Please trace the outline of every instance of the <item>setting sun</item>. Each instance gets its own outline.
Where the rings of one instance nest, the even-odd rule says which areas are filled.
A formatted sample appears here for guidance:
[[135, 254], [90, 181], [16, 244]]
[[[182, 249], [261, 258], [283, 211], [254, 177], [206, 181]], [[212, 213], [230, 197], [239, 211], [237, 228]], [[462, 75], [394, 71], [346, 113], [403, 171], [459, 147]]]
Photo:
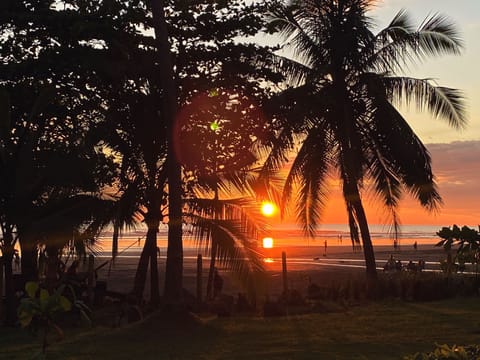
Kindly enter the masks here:
[[263, 215], [267, 216], [271, 216], [275, 213], [276, 209], [275, 205], [273, 203], [269, 202], [263, 202], [262, 204], [261, 211]]
[[265, 237], [264, 239], [263, 237], [263, 248], [273, 248], [273, 238], [269, 237]]

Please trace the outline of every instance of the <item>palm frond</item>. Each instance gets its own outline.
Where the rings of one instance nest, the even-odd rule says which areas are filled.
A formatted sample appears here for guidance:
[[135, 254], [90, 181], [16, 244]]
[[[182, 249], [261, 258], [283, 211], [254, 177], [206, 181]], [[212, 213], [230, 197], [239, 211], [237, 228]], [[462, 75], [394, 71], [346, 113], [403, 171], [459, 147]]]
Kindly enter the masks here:
[[425, 21], [420, 26], [418, 32], [418, 44], [417, 50], [420, 55], [429, 56], [435, 56], [448, 54], [459, 55], [461, 52], [463, 47], [463, 43], [452, 21], [449, 20], [446, 16], [439, 14], [435, 14], [423, 20]]
[[266, 178], [271, 174], [277, 173], [289, 160], [289, 156], [295, 148], [296, 144], [302, 141], [304, 136], [315, 123], [307, 120], [314, 114], [316, 115], [325, 108], [321, 106], [323, 102], [316, 92], [315, 85], [307, 84], [294, 88], [289, 88], [283, 91], [272, 98], [267, 106], [267, 112], [269, 116], [275, 117], [280, 129], [276, 132], [276, 136], [272, 137], [266, 144], [260, 144], [258, 150], [260, 154], [265, 159], [262, 166], [262, 170], [259, 175]]
[[416, 59], [421, 61], [430, 56], [438, 56], [448, 54], [459, 55], [463, 48], [463, 44], [453, 23], [444, 16], [437, 14], [431, 16], [425, 19], [418, 29], [413, 29], [413, 26], [405, 11], [401, 10], [397, 15], [389, 26], [377, 34], [375, 41], [377, 49], [373, 55], [367, 62], [372, 68], [376, 68], [380, 71], [394, 71], [402, 70], [406, 64], [415, 62]]
[[[442, 201], [437, 189], [431, 166], [431, 158], [428, 151], [400, 113], [385, 99], [381, 100], [377, 99], [375, 113], [371, 116], [375, 123], [375, 128], [377, 133], [382, 135], [376, 139], [377, 143], [377, 149], [382, 155], [384, 162], [390, 170], [415, 198], [419, 200], [420, 204], [429, 210], [436, 210]], [[389, 123], [383, 120], [389, 118]], [[390, 176], [393, 182], [394, 177]]]
[[272, 202], [276, 204], [281, 204], [282, 194], [284, 182], [283, 170], [276, 173], [270, 173], [266, 176], [262, 176], [259, 174], [263, 174], [263, 168], [255, 169], [256, 175], [249, 179], [251, 187], [254, 193], [255, 198], [261, 200], [267, 200]]
[[379, 137], [370, 135], [366, 139], [370, 144], [370, 148], [373, 153], [369, 159], [368, 168], [368, 173], [370, 178], [373, 179], [375, 193], [389, 213], [389, 217], [392, 227], [394, 236], [397, 238], [399, 226], [399, 217], [397, 211], [400, 199], [401, 199], [403, 190], [401, 182], [396, 173], [394, 166], [393, 167], [389, 159], [384, 156], [385, 145], [377, 140]]
[[279, 4], [272, 8], [269, 15], [270, 27], [275, 29], [279, 33], [282, 38], [286, 39], [287, 44], [293, 44], [294, 57], [309, 68], [312, 64], [313, 59], [318, 58], [318, 55], [321, 50], [318, 43], [312, 37], [316, 32], [318, 20], [315, 13], [312, 13], [312, 8], [298, 3], [291, 5], [292, 6]]
[[236, 276], [246, 290], [253, 291], [250, 296], [254, 297], [259, 294], [261, 284], [263, 283], [262, 278], [264, 274], [263, 257], [257, 250], [257, 243], [256, 239], [252, 239], [248, 234], [252, 229], [246, 231], [246, 224], [241, 220], [228, 220], [192, 215], [191, 218], [194, 224], [193, 231], [193, 236], [200, 246], [202, 243], [207, 251], [211, 251], [211, 244], [214, 242], [216, 246], [216, 254], [221, 265], [232, 271], [233, 276]]
[[[243, 231], [248, 237], [256, 239], [259, 232], [263, 232], [266, 227], [266, 222], [260, 211], [260, 207], [256, 200], [252, 198], [209, 199], [207, 198], [192, 198], [185, 201], [187, 207], [186, 216], [195, 227], [196, 225], [195, 219], [202, 218], [219, 219], [237, 222]], [[204, 237], [200, 236], [196, 239], [201, 242]]]
[[281, 56], [277, 56], [275, 60], [274, 67], [276, 71], [278, 71], [284, 75], [288, 83], [294, 86], [298, 86], [304, 84], [308, 78], [314, 74], [311, 67], [289, 58]]
[[328, 151], [329, 145], [327, 133], [319, 128], [316, 132], [312, 131], [304, 141], [291, 167], [285, 183], [282, 201], [282, 208], [287, 208], [287, 205], [295, 186], [298, 185], [297, 208], [297, 218], [299, 222], [303, 224], [304, 232], [309, 236], [314, 237], [316, 228], [324, 208], [328, 191], [327, 182], [327, 177], [330, 166], [330, 161]]
[[412, 60], [410, 53], [409, 55], [407, 44], [410, 40], [410, 34], [416, 30], [410, 18], [405, 10], [400, 10], [395, 16], [389, 25], [378, 33], [370, 46], [371, 46], [375, 49], [372, 55], [367, 60], [366, 66], [378, 68], [380, 72], [389, 71], [394, 71], [401, 68], [408, 60]]
[[448, 121], [449, 125], [457, 129], [464, 129], [467, 123], [466, 108], [463, 94], [458, 90], [439, 86], [435, 86], [430, 83], [429, 79], [419, 79], [407, 77], [384, 77], [383, 81], [391, 100], [395, 103], [399, 104], [404, 100], [408, 106], [413, 102], [419, 110], [426, 109], [436, 117], [444, 119]]
[[271, 175], [277, 173], [289, 160], [288, 154], [293, 150], [295, 145], [294, 136], [289, 128], [287, 128], [280, 131], [276, 138], [270, 140], [269, 144], [263, 146], [265, 150], [266, 157], [263, 163], [262, 169], [259, 176], [267, 178]]

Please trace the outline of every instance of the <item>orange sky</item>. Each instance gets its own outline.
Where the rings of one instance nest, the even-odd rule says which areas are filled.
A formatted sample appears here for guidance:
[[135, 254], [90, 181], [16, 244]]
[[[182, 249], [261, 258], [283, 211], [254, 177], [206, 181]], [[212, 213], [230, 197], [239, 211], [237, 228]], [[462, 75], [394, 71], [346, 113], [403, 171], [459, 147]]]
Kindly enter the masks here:
[[[440, 193], [444, 201], [444, 205], [437, 214], [429, 214], [407, 196], [400, 206], [401, 224], [419, 224], [449, 226], [453, 224], [473, 226], [480, 224], [480, 104], [480, 71], [478, 71], [478, 60], [480, 56], [480, 15], [480, 0], [380, 0], [369, 14], [378, 25], [379, 29], [387, 25], [399, 10], [406, 9], [418, 25], [429, 15], [437, 13], [445, 15], [456, 25], [464, 41], [465, 49], [461, 56], [445, 56], [438, 59], [427, 60], [422, 64], [411, 66], [407, 75], [432, 79], [439, 85], [461, 89], [465, 95], [469, 121], [468, 128], [458, 132], [447, 125], [445, 121], [434, 119], [426, 113], [418, 113], [415, 109], [400, 109], [416, 133], [425, 144], [431, 153], [434, 173], [436, 175]], [[346, 223], [346, 215], [338, 187], [332, 189], [332, 193], [322, 223]], [[367, 214], [370, 224], [385, 224], [386, 216], [381, 207], [366, 201]]]
[[[480, 189], [478, 185], [480, 181], [480, 142], [476, 141], [456, 142], [445, 144], [426, 144], [433, 159], [433, 169], [437, 179], [439, 190], [444, 202], [443, 206], [438, 213], [429, 213], [425, 210], [407, 194], [400, 204], [400, 219], [402, 224], [416, 224], [450, 226], [454, 224], [473, 226], [480, 224]], [[339, 185], [332, 182], [331, 192], [322, 222], [328, 224], [338, 224], [347, 223], [345, 208]], [[388, 217], [384, 209], [366, 195], [364, 201], [369, 222], [373, 224], [381, 224], [388, 223]], [[283, 222], [294, 222], [295, 214], [291, 213]]]

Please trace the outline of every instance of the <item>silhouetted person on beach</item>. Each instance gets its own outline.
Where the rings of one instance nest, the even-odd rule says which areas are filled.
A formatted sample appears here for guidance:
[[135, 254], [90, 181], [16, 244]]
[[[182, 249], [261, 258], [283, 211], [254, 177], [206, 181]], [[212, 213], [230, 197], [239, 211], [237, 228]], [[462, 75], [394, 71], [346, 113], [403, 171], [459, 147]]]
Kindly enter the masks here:
[[327, 240], [325, 240], [324, 243], [324, 255], [322, 256], [326, 256], [327, 254]]
[[412, 272], [416, 272], [417, 271], [417, 267], [413, 262], [411, 259], [407, 265], [407, 270]]
[[422, 259], [421, 258], [418, 262], [418, 271], [421, 271], [425, 269], [425, 265], [426, 265], [425, 261]]
[[415, 252], [417, 250], [418, 244], [417, 246], [417, 241], [415, 241], [413, 245]]
[[394, 258], [392, 254], [391, 253], [389, 260], [388, 258], [386, 265], [385, 263], [383, 271], [389, 271], [396, 270], [396, 263]]
[[399, 273], [402, 269], [402, 264], [400, 260], [397, 260], [396, 264], [395, 262], [395, 267], [396, 271], [399, 271]]

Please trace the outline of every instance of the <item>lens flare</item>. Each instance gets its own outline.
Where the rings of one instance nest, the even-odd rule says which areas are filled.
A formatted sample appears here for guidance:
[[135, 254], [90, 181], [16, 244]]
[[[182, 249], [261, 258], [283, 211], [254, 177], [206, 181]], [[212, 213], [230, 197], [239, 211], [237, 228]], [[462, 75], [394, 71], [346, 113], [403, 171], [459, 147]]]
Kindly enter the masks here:
[[213, 121], [215, 122], [210, 123], [210, 129], [215, 132], [218, 130], [219, 130], [219, 125], [217, 121]]

